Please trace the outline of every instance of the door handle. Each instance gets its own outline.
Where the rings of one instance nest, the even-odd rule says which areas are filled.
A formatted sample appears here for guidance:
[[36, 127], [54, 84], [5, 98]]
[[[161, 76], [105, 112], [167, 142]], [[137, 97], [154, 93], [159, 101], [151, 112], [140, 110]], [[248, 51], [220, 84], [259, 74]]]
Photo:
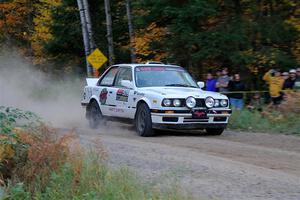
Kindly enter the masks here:
[[112, 91], [109, 91], [110, 94], [112, 94]]

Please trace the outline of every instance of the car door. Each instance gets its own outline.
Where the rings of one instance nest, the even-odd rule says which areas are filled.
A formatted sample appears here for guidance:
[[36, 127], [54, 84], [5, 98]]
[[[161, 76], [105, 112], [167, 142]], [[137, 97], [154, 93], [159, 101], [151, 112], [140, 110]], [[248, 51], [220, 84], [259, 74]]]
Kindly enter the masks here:
[[[111, 104], [115, 105], [114, 108], [109, 108], [112, 113], [111, 115], [113, 116], [127, 118], [132, 118], [133, 114], [133, 109], [131, 105], [133, 105], [133, 94], [134, 92], [133, 87], [132, 68], [130, 67], [120, 67], [119, 70], [118, 74], [115, 80], [113, 90], [112, 90], [114, 99], [111, 99]], [[124, 84], [124, 81], [130, 82], [131, 88], [127, 86], [127, 88]]]
[[111, 67], [105, 74], [98, 82], [97, 85], [98, 86], [93, 89], [98, 90], [92, 93], [96, 94], [99, 98], [100, 108], [103, 115], [106, 116], [112, 116], [113, 112], [111, 111], [111, 107], [115, 107], [114, 102], [113, 100], [116, 98], [116, 94], [114, 91], [114, 82], [119, 70], [119, 68], [117, 67]]

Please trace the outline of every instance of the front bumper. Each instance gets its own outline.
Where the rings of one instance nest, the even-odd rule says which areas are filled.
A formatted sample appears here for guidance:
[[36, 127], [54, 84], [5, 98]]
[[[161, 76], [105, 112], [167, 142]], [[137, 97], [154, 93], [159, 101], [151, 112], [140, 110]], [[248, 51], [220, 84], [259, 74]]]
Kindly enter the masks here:
[[151, 112], [151, 116], [152, 120], [153, 128], [166, 129], [177, 129], [181, 130], [188, 129], [194, 129], [217, 128], [226, 128], [228, 121], [228, 120], [231, 115], [231, 109], [223, 109], [225, 108], [221, 109], [207, 110], [207, 114], [206, 116], [201, 118], [197, 118], [193, 117], [191, 111], [189, 111], [185, 113], [181, 113], [169, 111]]
[[155, 129], [166, 129], [183, 130], [194, 130], [198, 129], [215, 128], [224, 128], [224, 130], [227, 126], [227, 123], [207, 124], [209, 123], [203, 124], [194, 124], [196, 123], [190, 124], [161, 124], [153, 123], [152, 126]]

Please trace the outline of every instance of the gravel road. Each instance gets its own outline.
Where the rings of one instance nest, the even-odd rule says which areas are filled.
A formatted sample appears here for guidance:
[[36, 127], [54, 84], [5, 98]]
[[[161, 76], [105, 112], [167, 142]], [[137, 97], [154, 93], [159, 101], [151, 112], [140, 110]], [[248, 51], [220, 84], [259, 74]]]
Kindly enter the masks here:
[[103, 144], [109, 155], [109, 163], [113, 166], [125, 166], [137, 172], [144, 180], [154, 184], [163, 184], [176, 182], [193, 195], [197, 199], [236, 199], [240, 200], [247, 199], [257, 199], [300, 200], [300, 137], [280, 135], [275, 135], [247, 133], [242, 133], [231, 131], [227, 131], [221, 136], [207, 136], [197, 133], [187, 133], [169, 132], [157, 135], [156, 137], [146, 138], [138, 137], [130, 127], [125, 125], [120, 127], [118, 124], [112, 124], [108, 127], [94, 131], [86, 129], [76, 129], [83, 143], [88, 144], [100, 137]]

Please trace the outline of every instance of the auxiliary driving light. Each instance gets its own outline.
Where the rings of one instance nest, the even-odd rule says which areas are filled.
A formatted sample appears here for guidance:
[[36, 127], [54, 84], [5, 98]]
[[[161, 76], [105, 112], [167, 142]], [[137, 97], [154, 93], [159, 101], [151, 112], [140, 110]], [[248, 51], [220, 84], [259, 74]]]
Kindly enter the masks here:
[[186, 100], [186, 106], [189, 108], [194, 108], [196, 105], [196, 99], [193, 97], [188, 97]]
[[215, 102], [213, 98], [211, 97], [207, 97], [205, 100], [205, 104], [208, 108], [212, 108], [214, 106]]

